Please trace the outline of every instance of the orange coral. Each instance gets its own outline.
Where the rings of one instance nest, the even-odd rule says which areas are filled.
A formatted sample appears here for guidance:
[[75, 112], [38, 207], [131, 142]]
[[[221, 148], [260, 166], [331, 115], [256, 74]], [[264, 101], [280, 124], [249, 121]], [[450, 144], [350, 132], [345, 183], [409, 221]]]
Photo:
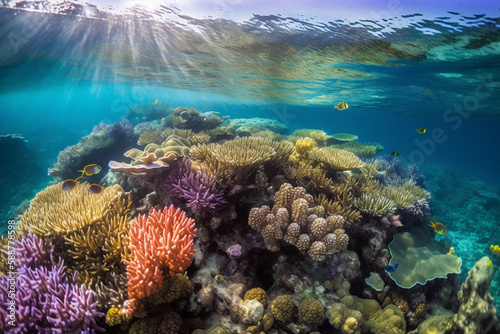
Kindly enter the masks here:
[[[129, 298], [128, 305], [134, 309], [138, 299], [143, 299], [163, 289], [163, 281], [166, 275], [185, 271], [191, 263], [195, 252], [193, 238], [197, 231], [194, 220], [186, 217], [186, 213], [171, 206], [160, 210], [151, 209], [149, 215], [139, 215], [134, 222], [130, 230], [130, 244], [133, 260], [129, 261], [124, 261], [127, 265], [127, 276], [129, 280], [128, 288]], [[127, 313], [134, 311], [128, 308]]]

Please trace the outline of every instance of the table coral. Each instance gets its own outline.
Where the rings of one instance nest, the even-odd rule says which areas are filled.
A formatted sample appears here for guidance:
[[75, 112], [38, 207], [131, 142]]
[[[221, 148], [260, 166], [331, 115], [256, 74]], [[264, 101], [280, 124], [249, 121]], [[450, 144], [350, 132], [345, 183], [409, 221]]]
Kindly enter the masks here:
[[444, 249], [433, 239], [426, 239], [421, 236], [416, 238], [408, 232], [395, 234], [393, 240], [388, 246], [392, 256], [389, 264], [394, 265], [397, 261], [399, 264], [398, 269], [393, 272], [389, 273], [390, 278], [395, 281], [397, 285], [403, 288], [408, 289], [418, 284], [424, 285], [427, 281], [440, 277], [444, 278], [450, 273], [460, 273], [462, 262], [460, 258], [454, 255], [446, 253], [448, 249]]
[[[185, 213], [171, 206], [162, 210], [151, 209], [149, 215], [139, 215], [134, 222], [130, 230], [130, 247], [133, 259], [125, 262], [127, 266], [127, 276], [129, 280], [128, 293], [133, 305], [134, 299], [142, 299], [160, 291], [163, 287], [165, 277], [170, 274], [184, 272], [191, 263], [193, 256], [195, 252], [193, 238], [197, 231], [194, 220], [186, 217]], [[127, 312], [134, 312], [130, 308]]]

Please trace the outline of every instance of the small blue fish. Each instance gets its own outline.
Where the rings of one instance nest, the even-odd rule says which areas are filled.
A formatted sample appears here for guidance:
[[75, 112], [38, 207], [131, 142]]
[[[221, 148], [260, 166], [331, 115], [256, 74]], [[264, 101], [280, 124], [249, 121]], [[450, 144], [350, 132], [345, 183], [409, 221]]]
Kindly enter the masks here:
[[387, 272], [394, 272], [397, 268], [399, 264], [397, 261], [395, 264], [391, 266], [391, 265], [386, 266], [384, 270]]

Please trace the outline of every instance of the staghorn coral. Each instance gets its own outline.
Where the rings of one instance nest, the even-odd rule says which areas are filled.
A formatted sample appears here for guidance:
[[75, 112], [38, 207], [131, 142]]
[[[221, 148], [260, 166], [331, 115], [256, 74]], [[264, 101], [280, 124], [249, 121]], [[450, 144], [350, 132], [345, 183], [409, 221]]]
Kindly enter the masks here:
[[309, 155], [310, 159], [320, 163], [336, 171], [343, 171], [361, 168], [363, 163], [357, 156], [352, 153], [345, 150], [338, 149], [330, 147], [323, 147], [311, 152]]
[[430, 193], [424, 189], [416, 185], [414, 181], [408, 180], [403, 184], [398, 186], [394, 186], [390, 185], [385, 187], [381, 190], [381, 195], [391, 200], [396, 204], [398, 208], [405, 209], [410, 207], [417, 201], [426, 200], [431, 197]]
[[175, 197], [181, 198], [186, 204], [197, 216], [204, 217], [212, 216], [223, 207], [227, 202], [224, 198], [224, 190], [220, 184], [213, 178], [211, 178], [201, 170], [192, 170], [191, 159], [184, 159], [180, 162], [177, 162], [173, 164], [169, 174], [165, 181], [165, 188], [168, 194]]
[[151, 209], [149, 216], [139, 215], [134, 222], [130, 230], [130, 248], [132, 252], [132, 260], [124, 261], [127, 266], [127, 276], [129, 280], [128, 290], [130, 299], [125, 308], [128, 315], [133, 313], [138, 301], [162, 290], [164, 278], [170, 273], [184, 272], [191, 263], [195, 251], [193, 247], [193, 238], [197, 231], [193, 219], [187, 218], [183, 211], [170, 206], [160, 210]]
[[251, 209], [248, 220], [249, 226], [261, 233], [268, 249], [277, 251], [280, 247], [279, 241], [282, 240], [295, 246], [302, 251], [306, 251], [311, 258], [316, 261], [323, 261], [327, 255], [333, 254], [347, 248], [349, 238], [343, 229], [345, 220], [342, 216], [330, 216], [323, 218], [325, 211], [324, 207], [314, 205], [314, 201], [311, 195], [306, 193], [305, 189], [301, 187], [293, 187], [286, 182], [275, 195], [275, 203], [272, 210], [267, 206]]
[[52, 237], [56, 246], [55, 253], [65, 260], [68, 270], [77, 273], [77, 281], [98, 292], [97, 296], [98, 306], [102, 307], [110, 303], [110, 295], [102, 292], [113, 292], [113, 296], [121, 298], [115, 300], [112, 304], [121, 304], [124, 299], [124, 291], [125, 285], [123, 279], [117, 280], [124, 268], [122, 260], [128, 258], [128, 246], [129, 242], [128, 233], [130, 222], [128, 216], [130, 212], [131, 202], [130, 196], [125, 196], [120, 186], [107, 187], [101, 194], [91, 194], [88, 190], [88, 184], [83, 183], [68, 191], [62, 190], [60, 184], [50, 186], [38, 194], [32, 201], [29, 208], [23, 215], [19, 224], [19, 232], [21, 236], [30, 233], [45, 237]]

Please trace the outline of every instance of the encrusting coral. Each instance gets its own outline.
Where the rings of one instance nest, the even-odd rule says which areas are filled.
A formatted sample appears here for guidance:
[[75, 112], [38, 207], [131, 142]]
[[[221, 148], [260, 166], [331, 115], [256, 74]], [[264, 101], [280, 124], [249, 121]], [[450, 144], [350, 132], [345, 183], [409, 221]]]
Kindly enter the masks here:
[[191, 263], [195, 251], [193, 247], [193, 238], [197, 231], [193, 219], [187, 218], [183, 211], [170, 206], [160, 210], [152, 209], [148, 216], [140, 215], [134, 221], [130, 230], [130, 248], [132, 252], [132, 260], [126, 261], [127, 269], [129, 300], [125, 308], [127, 314], [132, 314], [137, 306], [138, 301], [162, 290], [165, 277], [171, 274], [184, 272]]

